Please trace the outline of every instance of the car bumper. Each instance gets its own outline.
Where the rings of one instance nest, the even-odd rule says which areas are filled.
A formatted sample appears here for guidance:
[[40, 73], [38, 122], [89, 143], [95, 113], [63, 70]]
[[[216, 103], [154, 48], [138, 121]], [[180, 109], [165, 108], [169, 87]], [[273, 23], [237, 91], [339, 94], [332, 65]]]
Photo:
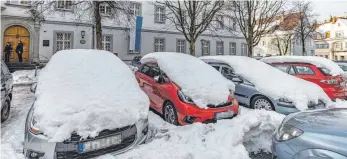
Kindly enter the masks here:
[[324, 89], [323, 89], [326, 94], [327, 94], [329, 98], [333, 100], [340, 99], [346, 99], [347, 97], [347, 88], [342, 89], [346, 91], [344, 91], [338, 90], [334, 88], [326, 88]]
[[[62, 149], [58, 146], [63, 144], [62, 143], [48, 142], [48, 138], [46, 136], [42, 135], [35, 135], [28, 131], [26, 131], [23, 152], [27, 159], [32, 159], [28, 156], [33, 152], [44, 155], [39, 159], [58, 159], [57, 156], [57, 149]], [[122, 153], [123, 153], [144, 142], [147, 138], [148, 134], [148, 120], [143, 120], [136, 123], [136, 136], [134, 142], [126, 147], [114, 152], [113, 152], [108, 153], [112, 155], [116, 155]], [[78, 144], [65, 144], [63, 148], [68, 149], [63, 153], [68, 153], [72, 152], [76, 154], [78, 154]], [[145, 129], [147, 129], [146, 134], [143, 133]], [[71, 158], [69, 157], [64, 157], [67, 158]], [[99, 155], [103, 155], [105, 154], [101, 154]]]
[[239, 106], [238, 102], [235, 98], [232, 104], [232, 105], [227, 106], [218, 108], [211, 108], [203, 109], [196, 107], [198, 106], [188, 104], [186, 111], [182, 113], [178, 113], [178, 121], [180, 125], [184, 125], [191, 124], [185, 119], [188, 117], [193, 117], [195, 118], [193, 122], [202, 122], [207, 123], [212, 122], [216, 122], [215, 115], [216, 113], [232, 111], [234, 115], [231, 117], [229, 118], [231, 118], [239, 114], [240, 109]]
[[272, 142], [272, 147], [271, 145], [272, 155], [275, 157], [273, 158], [285, 159], [289, 159], [294, 158], [292, 157], [296, 154], [295, 153], [289, 146], [286, 142], [282, 141], [281, 142], [276, 140], [273, 135]]
[[[281, 102], [276, 102], [275, 104], [275, 108], [276, 112], [286, 115], [300, 111], [295, 107], [295, 105], [289, 103]], [[324, 103], [320, 103], [322, 102], [319, 103], [315, 105], [312, 105], [308, 106], [308, 110], [322, 109], [326, 108], [325, 107]]]

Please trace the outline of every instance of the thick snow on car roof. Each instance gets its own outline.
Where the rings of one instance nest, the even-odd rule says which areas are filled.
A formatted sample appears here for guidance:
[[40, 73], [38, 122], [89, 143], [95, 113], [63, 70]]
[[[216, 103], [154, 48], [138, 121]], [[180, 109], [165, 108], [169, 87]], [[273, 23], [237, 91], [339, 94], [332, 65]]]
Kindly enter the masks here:
[[262, 61], [268, 63], [281, 63], [290, 62], [307, 63], [312, 64], [318, 67], [322, 67], [327, 69], [330, 70], [330, 74], [334, 76], [344, 74], [344, 72], [336, 63], [331, 60], [322, 57], [314, 56], [274, 56], [272, 57], [267, 57], [260, 59]]
[[101, 131], [107, 129], [113, 129], [126, 126], [133, 124], [139, 120], [147, 117], [149, 106], [149, 100], [145, 93], [140, 89], [134, 75], [127, 65], [121, 61], [118, 57], [109, 52], [97, 50], [64, 50], [56, 53], [41, 72], [38, 80], [38, 84], [35, 96], [37, 98], [34, 105], [35, 110], [34, 115], [37, 120], [36, 126], [50, 138], [50, 141], [62, 141], [69, 138], [73, 131], [83, 137], [94, 137]]
[[164, 71], [169, 78], [179, 86], [184, 94], [188, 96], [193, 100], [195, 104], [201, 108], [206, 108], [208, 104], [213, 104], [217, 105], [226, 102], [230, 93], [229, 90], [235, 90], [235, 85], [231, 82], [227, 80], [216, 70], [196, 57], [190, 55], [178, 53], [162, 52], [158, 52], [156, 53], [151, 53], [144, 56], [141, 60], [142, 63], [151, 62], [157, 62], [160, 69]]
[[329, 101], [329, 98], [319, 86], [315, 84], [287, 74], [267, 64], [252, 58], [241, 56], [205, 56], [200, 58], [207, 62], [220, 62], [225, 63], [231, 66], [234, 70], [236, 74], [244, 78], [254, 84], [256, 89], [263, 94], [272, 98], [276, 100], [283, 98], [291, 100], [296, 106], [300, 110], [305, 110], [310, 101], [314, 102], [318, 102], [319, 99], [325, 102]]

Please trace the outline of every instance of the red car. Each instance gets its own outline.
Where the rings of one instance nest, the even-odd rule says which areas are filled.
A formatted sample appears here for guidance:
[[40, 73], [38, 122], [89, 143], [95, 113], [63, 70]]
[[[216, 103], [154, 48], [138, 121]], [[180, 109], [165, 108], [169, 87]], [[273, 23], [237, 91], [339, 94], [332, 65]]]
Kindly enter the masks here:
[[142, 90], [149, 96], [151, 108], [162, 115], [165, 121], [175, 125], [183, 125], [190, 124], [194, 122], [203, 122], [205, 123], [214, 122], [219, 119], [231, 118], [235, 116], [239, 113], [239, 106], [237, 100], [233, 96], [231, 92], [228, 99], [225, 103], [218, 105], [208, 105], [208, 108], [201, 108], [194, 104], [193, 100], [181, 93], [181, 88], [173, 81], [167, 77], [165, 73], [161, 70], [156, 62], [148, 62], [146, 63], [142, 63], [139, 69], [135, 74], [137, 80]]
[[332, 100], [339, 99], [345, 99], [347, 96], [347, 91], [346, 82], [344, 78], [340, 75], [336, 76], [333, 76], [330, 74], [328, 69], [322, 67], [318, 67], [315, 65], [309, 63], [301, 62], [273, 62], [275, 63], [270, 63], [270, 64], [279, 69], [289, 74], [293, 75], [297, 77], [314, 83], [320, 86], [324, 91]]

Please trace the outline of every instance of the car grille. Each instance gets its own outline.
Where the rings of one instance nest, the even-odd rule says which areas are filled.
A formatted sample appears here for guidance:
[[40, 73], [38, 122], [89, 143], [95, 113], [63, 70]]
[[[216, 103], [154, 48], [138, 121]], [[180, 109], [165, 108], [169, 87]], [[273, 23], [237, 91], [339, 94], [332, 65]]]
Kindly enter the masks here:
[[229, 106], [233, 104], [232, 102], [226, 102], [228, 103], [224, 103], [217, 105], [213, 105], [211, 104], [207, 105], [207, 107], [212, 108], [218, 108], [225, 107]]
[[[132, 125], [134, 126], [129, 126], [112, 130], [105, 130], [99, 133], [99, 135], [94, 138], [81, 139], [80, 135], [74, 134], [72, 135], [70, 139], [65, 141], [61, 143], [57, 143], [56, 150], [56, 159], [86, 159], [91, 158], [113, 152], [119, 151], [128, 147], [134, 143], [136, 139], [137, 135], [136, 125]], [[90, 140], [111, 136], [116, 134], [120, 134], [121, 132], [122, 137], [122, 141], [120, 144], [105, 148], [87, 152], [79, 153], [78, 150], [78, 144]]]

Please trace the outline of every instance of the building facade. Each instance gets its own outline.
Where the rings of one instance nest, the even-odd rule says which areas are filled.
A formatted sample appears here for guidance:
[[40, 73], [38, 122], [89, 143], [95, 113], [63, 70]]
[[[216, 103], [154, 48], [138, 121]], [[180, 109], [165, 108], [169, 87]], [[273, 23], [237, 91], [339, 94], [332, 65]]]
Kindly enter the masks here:
[[[79, 9], [72, 5], [72, 1], [64, 0], [60, 0], [40, 15], [33, 11], [32, 1], [15, 0], [17, 1], [1, 1], [1, 27], [3, 43], [0, 48], [4, 48], [6, 42], [10, 42], [14, 49], [20, 39], [24, 43], [23, 62], [47, 62], [57, 51], [67, 49], [92, 49], [96, 47], [95, 32], [91, 11], [81, 13]], [[133, 1], [131, 8], [132, 12], [132, 16], [143, 16], [140, 47], [140, 52], [133, 52], [130, 45], [133, 40], [130, 35], [131, 31], [134, 26], [122, 20], [110, 18], [110, 9], [102, 4], [99, 8], [102, 14], [102, 42], [104, 50], [114, 53], [124, 61], [128, 61], [132, 60], [134, 56], [139, 55], [143, 56], [148, 53], [155, 52], [174, 52], [189, 53], [189, 44], [184, 37], [164, 16], [168, 9], [163, 6], [151, 1]], [[247, 46], [244, 37], [239, 34], [231, 33], [223, 28], [206, 30], [198, 39], [195, 46], [196, 56], [211, 55], [247, 55]], [[11, 55], [11, 61], [17, 61], [17, 56], [13, 51]], [[226, 18], [222, 19], [223, 26], [231, 23]]]
[[343, 17], [333, 17], [324, 23], [319, 25], [317, 28], [315, 36], [316, 52], [316, 56], [324, 57], [333, 60], [347, 60], [347, 16]]
[[[261, 38], [259, 44], [255, 48], [254, 52], [254, 56], [259, 56], [263, 57], [268, 56], [291, 55], [299, 56], [303, 56], [302, 41], [297, 37], [295, 37], [295, 30], [299, 22], [300, 13], [292, 13], [288, 14], [282, 14], [275, 17], [269, 28], [272, 31], [268, 34], [267, 34]], [[314, 47], [314, 39], [310, 37], [307, 37], [305, 43], [306, 56], [313, 56], [315, 48]]]

